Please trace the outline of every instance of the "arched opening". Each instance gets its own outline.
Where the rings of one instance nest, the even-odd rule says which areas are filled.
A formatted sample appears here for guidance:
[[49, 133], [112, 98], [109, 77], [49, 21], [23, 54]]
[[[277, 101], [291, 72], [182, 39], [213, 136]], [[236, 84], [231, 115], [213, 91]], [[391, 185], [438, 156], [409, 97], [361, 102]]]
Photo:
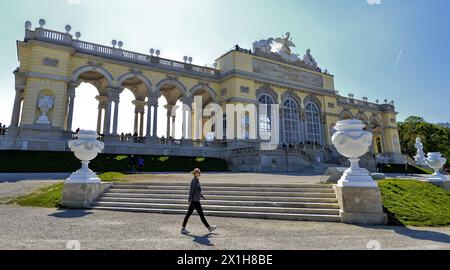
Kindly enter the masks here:
[[107, 93], [111, 77], [105, 77], [106, 71], [93, 71], [96, 69], [89, 67], [79, 69], [82, 71], [76, 71], [72, 79], [73, 82], [68, 86], [68, 94], [66, 114], [66, 130], [75, 131], [78, 129], [84, 129], [95, 130], [100, 134], [104, 134], [105, 132], [104, 128], [105, 114], [107, 106]]
[[181, 99], [186, 97], [185, 88], [178, 82], [174, 82], [169, 80], [160, 84], [157, 89], [162, 96], [158, 99], [158, 128], [157, 133], [164, 143], [164, 141], [173, 143], [173, 140], [190, 137], [182, 133], [188, 133], [181, 127], [187, 126], [186, 120], [186, 118], [183, 112], [183, 104]]
[[267, 109], [265, 114], [260, 112], [259, 115], [259, 133], [262, 140], [269, 140], [271, 135], [272, 127], [272, 110], [271, 105], [275, 103], [273, 99], [270, 95], [266, 94], [262, 94], [258, 99], [258, 103], [267, 105]]
[[144, 142], [144, 137], [150, 135], [147, 129], [148, 119], [147, 115], [152, 112], [148, 108], [148, 99], [147, 97], [149, 89], [149, 84], [146, 79], [135, 75], [126, 75], [121, 77], [119, 81], [124, 89], [120, 94], [120, 100], [119, 104], [120, 118], [118, 125], [118, 134], [120, 134], [121, 138], [125, 135], [126, 138], [132, 137], [134, 142]]
[[349, 110], [345, 109], [340, 113], [339, 118], [339, 120], [347, 120], [354, 119], [354, 116], [353, 115]]
[[382, 154], [384, 151], [384, 147], [383, 134], [380, 120], [376, 116], [372, 116], [368, 124], [369, 128], [373, 135], [373, 141], [371, 151], [375, 154]]
[[[193, 88], [195, 89], [191, 89], [190, 94], [193, 102], [200, 99], [201, 100], [201, 104], [203, 111], [208, 106], [214, 104], [215, 102], [215, 96], [213, 96], [212, 90], [200, 86], [198, 87]], [[198, 138], [205, 139], [208, 141], [214, 141], [216, 137], [216, 130], [215, 130], [217, 125], [213, 124], [211, 127], [211, 131], [206, 134], [204, 134], [203, 130], [207, 121], [211, 119], [215, 114], [213, 113], [209, 116], [202, 116], [202, 129], [200, 130], [201, 134], [199, 137], [195, 136], [196, 132], [197, 134], [197, 129], [194, 124], [194, 138]], [[192, 115], [193, 119], [194, 115]]]
[[299, 111], [299, 107], [296, 101], [291, 98], [287, 98], [283, 103], [283, 109], [284, 139], [284, 143], [293, 144], [300, 143], [301, 139]]
[[[86, 130], [94, 130], [98, 132], [102, 133], [102, 123], [101, 119], [103, 119], [104, 111], [101, 107], [99, 110], [99, 101], [100, 102], [97, 98], [99, 96], [99, 92], [93, 84], [89, 83], [83, 82], [75, 89], [76, 96], [73, 113], [72, 130], [75, 131], [79, 129]], [[101, 115], [100, 118], [100, 125], [98, 122], [99, 118], [98, 116], [100, 110]], [[98, 130], [99, 125], [101, 130]]]
[[319, 106], [313, 102], [308, 102], [305, 107], [306, 113], [306, 143], [311, 144], [318, 145], [322, 145], [322, 132]]

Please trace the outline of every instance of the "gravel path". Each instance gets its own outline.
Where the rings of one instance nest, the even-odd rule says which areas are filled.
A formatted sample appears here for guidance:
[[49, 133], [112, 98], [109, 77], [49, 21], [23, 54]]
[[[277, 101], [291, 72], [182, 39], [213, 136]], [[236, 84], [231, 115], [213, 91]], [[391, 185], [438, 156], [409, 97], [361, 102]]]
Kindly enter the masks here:
[[[67, 245], [75, 247], [80, 243], [80, 249], [195, 249], [242, 249], [246, 250], [263, 249], [367, 249], [367, 245], [377, 248], [386, 249], [450, 249], [450, 227], [436, 228], [411, 228], [384, 226], [364, 227], [339, 223], [297, 222], [211, 217], [207, 217], [210, 223], [219, 225], [217, 231], [208, 236], [197, 215], [192, 217], [187, 227], [192, 231], [190, 236], [180, 235], [180, 224], [184, 216], [140, 213], [129, 213], [92, 210], [83, 211], [77, 210], [61, 210], [0, 205], [0, 249], [66, 249]], [[73, 240], [78, 242], [67, 242]]]

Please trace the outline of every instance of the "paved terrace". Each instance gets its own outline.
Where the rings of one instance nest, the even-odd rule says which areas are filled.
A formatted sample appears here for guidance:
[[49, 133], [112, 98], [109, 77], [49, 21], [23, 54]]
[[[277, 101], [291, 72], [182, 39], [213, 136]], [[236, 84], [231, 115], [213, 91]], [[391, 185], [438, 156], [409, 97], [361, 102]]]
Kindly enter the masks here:
[[[213, 217], [208, 217], [209, 222], [220, 226], [214, 234], [207, 234], [198, 217], [193, 215], [188, 226], [192, 235], [182, 236], [179, 232], [183, 216], [140, 213], [132, 213], [89, 210], [65, 210], [21, 207], [1, 204], [6, 198], [25, 194], [37, 188], [61, 181], [60, 174], [0, 174], [0, 227], [0, 249], [65, 249], [69, 240], [77, 240], [83, 249], [234, 249], [367, 249], [367, 244], [379, 245], [381, 249], [450, 249], [450, 227], [434, 228], [424, 228], [385, 226], [358, 226], [339, 223], [315, 222], [300, 222]], [[238, 173], [205, 173], [200, 180], [205, 183], [221, 182], [234, 183], [245, 181], [249, 183], [315, 183], [320, 182], [321, 175], [297, 175]], [[157, 174], [130, 175], [125, 178], [134, 181], [176, 182], [190, 181], [191, 175], [184, 173], [161, 173]]]

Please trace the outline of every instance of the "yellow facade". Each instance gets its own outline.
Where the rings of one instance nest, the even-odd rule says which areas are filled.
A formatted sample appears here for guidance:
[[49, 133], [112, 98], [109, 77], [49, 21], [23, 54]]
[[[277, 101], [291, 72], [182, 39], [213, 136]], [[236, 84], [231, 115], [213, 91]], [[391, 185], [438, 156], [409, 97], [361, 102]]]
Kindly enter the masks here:
[[[163, 94], [171, 105], [178, 100], [190, 100], [198, 93], [223, 106], [233, 103], [257, 103], [262, 89], [269, 89], [271, 94], [277, 99], [273, 101], [283, 107], [283, 97], [289, 96], [298, 101], [299, 112], [302, 122], [308, 114], [305, 110], [305, 102], [313, 102], [320, 110], [320, 126], [324, 146], [332, 146], [331, 139], [334, 124], [340, 120], [351, 117], [359, 118], [367, 124], [369, 129], [374, 128], [374, 143], [372, 151], [377, 154], [380, 148], [375, 144], [376, 139], [381, 143], [382, 153], [401, 154], [396, 121], [396, 112], [391, 104], [376, 104], [350, 98], [340, 97], [335, 90], [334, 76], [329, 74], [262, 57], [251, 53], [233, 50], [218, 58], [215, 69], [195, 66], [180, 62], [147, 56], [148, 65], [134, 59], [144, 59], [142, 55], [135, 54], [129, 59], [124, 58], [126, 54], [122, 50], [92, 45], [92, 54], [86, 49], [82, 50], [72, 41], [71, 45], [35, 38], [17, 42], [20, 65], [16, 75], [26, 79], [22, 98], [23, 102], [19, 126], [33, 126], [41, 113], [36, 104], [38, 96], [41, 92], [54, 97], [54, 108], [47, 114], [52, 128], [64, 130], [69, 129], [70, 109], [69, 103], [71, 85], [76, 85], [82, 82], [90, 82], [98, 88], [100, 96], [107, 100], [111, 88], [133, 88], [136, 100], [150, 103]], [[257, 64], [276, 67], [294, 74], [298, 74], [306, 78], [306, 83], [254, 72]], [[113, 54], [120, 53], [120, 57], [106, 57], [99, 53], [101, 47]], [[308, 79], [321, 82], [320, 86], [307, 84]], [[160, 62], [156, 65], [151, 64], [154, 59]], [[191, 134], [196, 134], [193, 129]]]

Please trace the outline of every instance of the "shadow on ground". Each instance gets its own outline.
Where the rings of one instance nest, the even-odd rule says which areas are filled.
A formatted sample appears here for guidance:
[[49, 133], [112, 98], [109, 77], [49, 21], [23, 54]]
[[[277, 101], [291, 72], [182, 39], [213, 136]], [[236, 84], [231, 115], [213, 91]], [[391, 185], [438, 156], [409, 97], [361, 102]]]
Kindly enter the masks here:
[[189, 236], [193, 238], [193, 242], [198, 243], [198, 244], [211, 247], [215, 245], [211, 243], [210, 238], [212, 235], [216, 235], [218, 234], [213, 234], [209, 233], [202, 236], [198, 236], [190, 234], [187, 234], [187, 236]]
[[423, 230], [418, 230], [405, 227], [397, 227], [393, 230], [398, 234], [403, 235], [412, 238], [421, 240], [425, 240], [437, 242], [450, 244], [450, 236], [447, 234], [439, 232]]
[[381, 230], [389, 230], [393, 231], [397, 234], [409, 237], [414, 239], [421, 240], [432, 241], [441, 243], [450, 244], [450, 235], [444, 233], [433, 231], [415, 229], [403, 226], [385, 226], [363, 225], [359, 225], [360, 227], [368, 229]]
[[49, 215], [48, 216], [59, 218], [81, 218], [92, 214], [94, 213], [84, 210], [77, 210], [61, 209], [63, 210]]

